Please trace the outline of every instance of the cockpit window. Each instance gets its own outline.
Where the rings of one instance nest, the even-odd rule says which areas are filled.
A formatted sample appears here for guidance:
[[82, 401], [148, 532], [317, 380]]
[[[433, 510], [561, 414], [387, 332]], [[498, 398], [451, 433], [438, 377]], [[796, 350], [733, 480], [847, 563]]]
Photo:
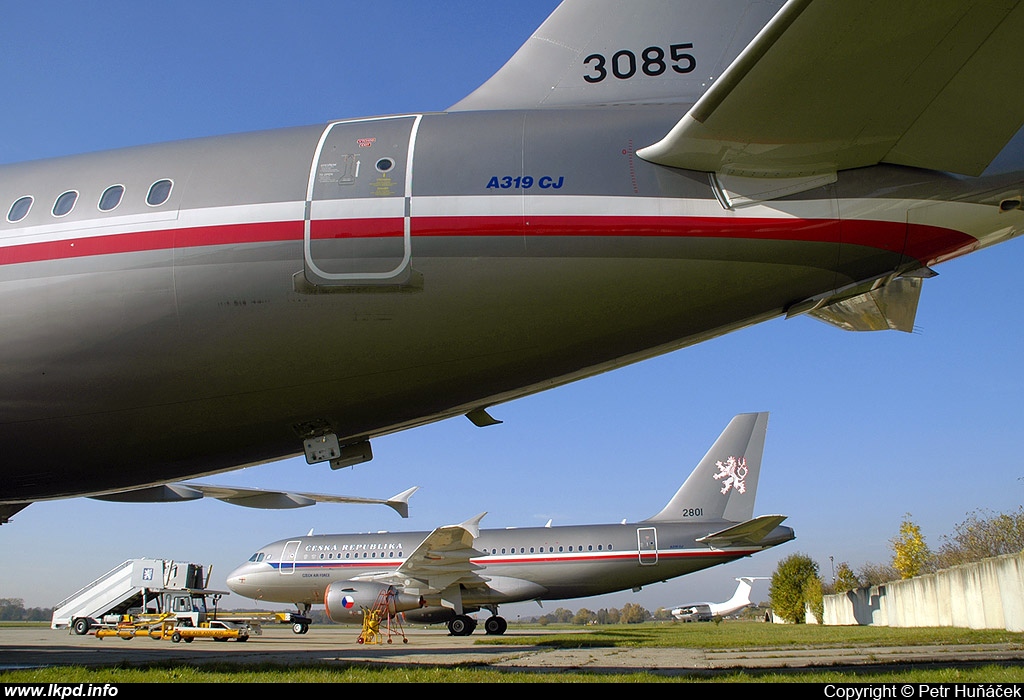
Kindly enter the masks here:
[[167, 179], [162, 179], [153, 183], [147, 195], [146, 201], [149, 206], [158, 206], [166, 202], [170, 195], [173, 184], [171, 180]]
[[27, 216], [34, 199], [30, 196], [24, 196], [15, 201], [12, 205], [7, 216], [7, 221], [13, 223], [19, 221]]
[[254, 563], [258, 563], [263, 561], [265, 557], [264, 553], [258, 552], [251, 556], [248, 562]]
[[124, 193], [124, 187], [121, 185], [113, 185], [105, 190], [101, 196], [99, 203], [99, 209], [105, 212], [110, 211], [118, 206]]

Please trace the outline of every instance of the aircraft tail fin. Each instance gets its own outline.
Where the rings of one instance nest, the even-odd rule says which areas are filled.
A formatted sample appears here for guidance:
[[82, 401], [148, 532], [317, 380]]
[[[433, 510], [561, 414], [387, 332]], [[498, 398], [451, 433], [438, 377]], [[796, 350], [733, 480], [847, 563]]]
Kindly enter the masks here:
[[750, 594], [752, 590], [752, 582], [756, 579], [749, 577], [742, 577], [736, 579], [738, 583], [736, 590], [730, 600], [726, 601], [723, 605], [729, 607], [750, 605]]
[[590, 105], [661, 103], [693, 103], [710, 87], [713, 77], [721, 74], [784, 3], [778, 0], [564, 0], [517, 52], [497, 73], [471, 94], [449, 109], [453, 111], [585, 106]]
[[[768, 412], [736, 415], [684, 483], [665, 507], [647, 521], [711, 521], [724, 520], [744, 524], [752, 518], [768, 420]], [[717, 534], [729, 533], [728, 529]]]

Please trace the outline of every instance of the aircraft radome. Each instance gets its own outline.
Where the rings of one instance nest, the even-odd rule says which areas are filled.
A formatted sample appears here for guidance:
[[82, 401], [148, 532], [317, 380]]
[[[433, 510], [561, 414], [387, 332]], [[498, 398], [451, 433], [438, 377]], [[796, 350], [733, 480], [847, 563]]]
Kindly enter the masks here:
[[1024, 162], [1011, 141], [1024, 120], [1024, 92], [1014, 89], [1024, 57], [1024, 9], [1019, 1], [842, 2], [838, 0], [565, 0], [495, 76], [446, 111], [370, 117], [0, 166], [0, 522], [36, 500], [131, 491], [298, 455], [339, 468], [371, 459], [374, 438], [458, 415], [487, 426], [497, 404], [691, 345], [765, 320], [807, 314], [849, 330], [912, 329], [920, 290], [938, 263], [1013, 238], [1023, 227]]
[[[458, 525], [439, 527], [431, 532], [316, 535], [290, 538], [267, 544], [227, 577], [227, 586], [236, 593], [259, 601], [295, 604], [303, 617], [314, 604], [323, 603], [332, 621], [360, 622], [366, 609], [404, 615], [407, 621], [417, 623], [447, 623], [452, 635], [471, 635], [477, 622], [468, 615], [484, 608], [492, 613], [484, 622], [488, 634], [503, 634], [508, 625], [498, 614], [499, 604], [580, 598], [642, 587], [752, 555], [794, 539], [793, 529], [781, 525], [786, 515], [753, 516], [768, 419], [768, 413], [736, 415], [661, 512], [636, 523], [480, 530], [479, 524], [485, 512]], [[297, 622], [293, 630], [304, 634], [309, 623]]]

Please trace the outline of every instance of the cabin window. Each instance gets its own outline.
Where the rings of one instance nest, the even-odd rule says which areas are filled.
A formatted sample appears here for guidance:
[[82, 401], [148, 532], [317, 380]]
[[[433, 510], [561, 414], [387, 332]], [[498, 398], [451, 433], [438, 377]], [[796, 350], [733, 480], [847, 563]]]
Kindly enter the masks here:
[[535, 552], [535, 548], [531, 546], [530, 551], [531, 554]]
[[77, 200], [78, 195], [77, 191], [72, 190], [63, 193], [57, 198], [53, 207], [52, 212], [54, 216], [61, 217], [70, 213], [73, 209]]
[[27, 216], [34, 199], [30, 196], [24, 196], [15, 201], [12, 205], [7, 216], [7, 221], [13, 223], [19, 221]]
[[121, 185], [113, 185], [105, 190], [102, 194], [99, 201], [99, 209], [105, 212], [113, 210], [120, 204], [125, 188]]
[[168, 179], [162, 179], [153, 183], [149, 190], [146, 200], [147, 204], [151, 206], [158, 206], [164, 204], [168, 199], [170, 195], [173, 183]]

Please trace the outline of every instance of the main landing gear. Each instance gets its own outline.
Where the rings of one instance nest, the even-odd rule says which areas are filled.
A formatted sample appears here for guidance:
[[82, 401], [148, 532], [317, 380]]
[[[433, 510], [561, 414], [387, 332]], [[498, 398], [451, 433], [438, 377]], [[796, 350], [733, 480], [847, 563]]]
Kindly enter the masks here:
[[[453, 636], [468, 636], [473, 633], [477, 625], [477, 621], [466, 615], [458, 615], [447, 622], [449, 633]], [[501, 635], [505, 633], [507, 629], [507, 624], [506, 620], [496, 614], [493, 614], [484, 621], [484, 628], [487, 635]]]

